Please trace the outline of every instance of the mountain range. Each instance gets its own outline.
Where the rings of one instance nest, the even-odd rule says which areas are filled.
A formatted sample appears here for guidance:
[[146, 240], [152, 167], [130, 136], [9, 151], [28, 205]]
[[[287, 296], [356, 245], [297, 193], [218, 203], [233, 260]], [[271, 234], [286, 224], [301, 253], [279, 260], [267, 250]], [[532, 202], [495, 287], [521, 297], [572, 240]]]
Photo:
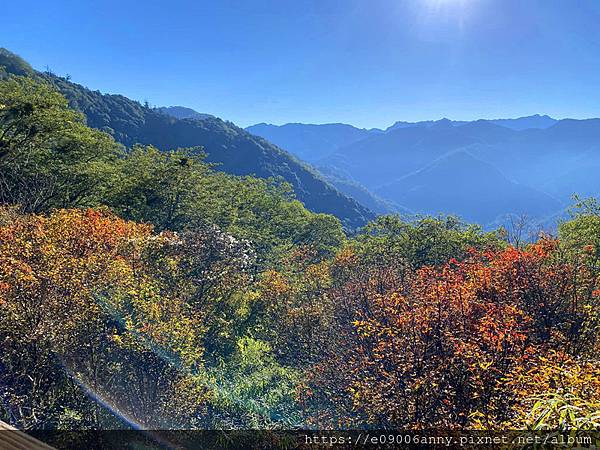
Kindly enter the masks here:
[[[540, 114], [512, 119], [454, 121], [447, 119], [417, 122], [397, 122], [384, 130], [354, 128], [352, 142], [334, 141], [329, 147], [323, 144], [331, 139], [330, 125], [304, 125], [314, 141], [322, 135], [318, 154], [312, 153], [309, 161], [341, 190], [358, 198], [355, 190], [360, 189], [361, 201], [379, 214], [387, 209], [427, 214], [456, 214], [486, 226], [498, 225], [508, 215], [526, 215], [543, 223], [550, 217], [560, 216], [571, 202], [573, 195], [592, 196], [600, 194], [600, 182], [596, 174], [600, 166], [600, 119], [575, 120], [565, 119], [559, 120]], [[264, 133], [269, 139], [293, 152], [308, 142], [293, 142], [294, 138], [301, 139], [304, 133], [301, 124], [277, 126], [261, 124], [247, 128], [254, 133]], [[334, 124], [341, 129], [343, 124]]]
[[262, 137], [286, 149], [307, 162], [314, 162], [342, 146], [348, 145], [361, 140], [369, 136], [383, 133], [383, 130], [375, 129], [370, 130], [357, 128], [352, 125], [337, 123], [317, 125], [311, 124], [291, 123], [279, 126], [264, 123], [260, 123], [246, 128], [248, 132]]
[[[480, 119], [493, 124], [500, 125], [513, 130], [522, 130], [532, 128], [548, 128], [558, 121], [557, 120], [547, 115], [534, 114], [536, 115], [527, 116], [511, 119]], [[469, 123], [469, 121], [460, 121], [445, 118], [438, 120], [432, 120], [416, 122], [410, 122], [400, 121], [396, 122], [384, 131], [389, 131], [394, 129], [412, 127], [427, 127], [441, 123], [446, 123], [455, 126], [463, 125]]]
[[[421, 128], [438, 127], [442, 125], [458, 126], [467, 124], [467, 121], [456, 121], [444, 118], [445, 119], [414, 122], [399, 121], [385, 129], [374, 128], [368, 129], [355, 127], [351, 125], [342, 123], [314, 124], [290, 123], [282, 125], [277, 125], [262, 123], [246, 127], [246, 131], [269, 140], [286, 149], [307, 162], [315, 162], [339, 148], [362, 140], [368, 137], [382, 134], [397, 129], [417, 127]], [[544, 129], [553, 125], [558, 121], [546, 115], [537, 114], [513, 119], [487, 119], [486, 122], [498, 125], [514, 130], [521, 130], [533, 128]], [[189, 108], [171, 107], [184, 109], [189, 117], [201, 114]], [[160, 109], [166, 111], [168, 107]]]

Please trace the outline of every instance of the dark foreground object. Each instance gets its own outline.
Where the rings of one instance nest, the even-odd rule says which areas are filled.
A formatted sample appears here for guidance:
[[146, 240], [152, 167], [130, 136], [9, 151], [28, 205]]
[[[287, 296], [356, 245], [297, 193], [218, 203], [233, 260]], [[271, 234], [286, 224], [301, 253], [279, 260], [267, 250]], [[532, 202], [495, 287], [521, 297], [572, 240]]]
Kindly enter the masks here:
[[17, 430], [1, 421], [0, 422], [0, 450], [11, 450], [15, 449], [22, 450], [53, 450], [53, 448], [35, 439], [27, 434]]

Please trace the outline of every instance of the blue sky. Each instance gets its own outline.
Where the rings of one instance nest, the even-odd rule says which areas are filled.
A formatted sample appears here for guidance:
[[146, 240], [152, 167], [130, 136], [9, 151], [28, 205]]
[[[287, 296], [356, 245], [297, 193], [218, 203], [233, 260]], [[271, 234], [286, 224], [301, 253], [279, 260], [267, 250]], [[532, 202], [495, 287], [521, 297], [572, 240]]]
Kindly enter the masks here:
[[103, 92], [118, 93], [156, 105], [182, 105], [223, 117], [244, 126], [259, 122], [277, 123], [295, 122], [316, 123], [343, 122], [363, 127], [385, 127], [397, 120], [500, 118], [538, 113], [577, 118], [600, 117], [600, 0], [314, 0], [165, 1], [99, 0], [33, 0], [25, 3], [9, 2], [3, 6], [0, 45], [23, 56], [38, 70], [48, 66], [59, 75], [70, 74], [74, 81]]

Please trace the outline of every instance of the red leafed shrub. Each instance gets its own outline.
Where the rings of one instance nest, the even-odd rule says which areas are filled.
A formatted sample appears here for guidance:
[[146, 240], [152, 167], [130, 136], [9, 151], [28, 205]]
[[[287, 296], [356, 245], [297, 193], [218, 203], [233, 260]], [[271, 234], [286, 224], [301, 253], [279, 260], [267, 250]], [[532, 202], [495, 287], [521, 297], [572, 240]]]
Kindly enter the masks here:
[[314, 380], [327, 386], [334, 412], [328, 417], [321, 416], [318, 420], [388, 427], [458, 427], [473, 426], [475, 418], [480, 426], [492, 427], [508, 423], [515, 414], [516, 394], [506, 381], [506, 377], [518, 368], [526, 367], [533, 355], [540, 355], [552, 349], [568, 349], [583, 356], [596, 346], [595, 337], [585, 332], [593, 316], [590, 304], [594, 301], [594, 277], [575, 261], [562, 257], [555, 240], [543, 239], [525, 249], [508, 248], [498, 251], [472, 252], [463, 262], [453, 259], [439, 267], [426, 266], [408, 274], [385, 293], [358, 290], [359, 283], [351, 279], [335, 295], [357, 305], [352, 328], [348, 329], [334, 358], [316, 366]]

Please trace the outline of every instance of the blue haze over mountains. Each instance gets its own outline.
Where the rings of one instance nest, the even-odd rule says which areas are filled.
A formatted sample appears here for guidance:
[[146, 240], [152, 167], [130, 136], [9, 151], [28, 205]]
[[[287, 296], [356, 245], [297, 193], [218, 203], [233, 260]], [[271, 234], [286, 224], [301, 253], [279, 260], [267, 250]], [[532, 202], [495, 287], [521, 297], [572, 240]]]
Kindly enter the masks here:
[[446, 119], [413, 123], [397, 122], [386, 129], [360, 129], [344, 124], [311, 125], [289, 124], [280, 126], [259, 124], [246, 128], [252, 133], [263, 137], [312, 164], [336, 187], [378, 213], [394, 211], [430, 214], [455, 214], [489, 228], [505, 222], [510, 215], [526, 216], [541, 223], [560, 217], [572, 202], [573, 193], [584, 197], [600, 194], [600, 119], [575, 120], [571, 119], [557, 120], [543, 114], [514, 119], [455, 121]]

